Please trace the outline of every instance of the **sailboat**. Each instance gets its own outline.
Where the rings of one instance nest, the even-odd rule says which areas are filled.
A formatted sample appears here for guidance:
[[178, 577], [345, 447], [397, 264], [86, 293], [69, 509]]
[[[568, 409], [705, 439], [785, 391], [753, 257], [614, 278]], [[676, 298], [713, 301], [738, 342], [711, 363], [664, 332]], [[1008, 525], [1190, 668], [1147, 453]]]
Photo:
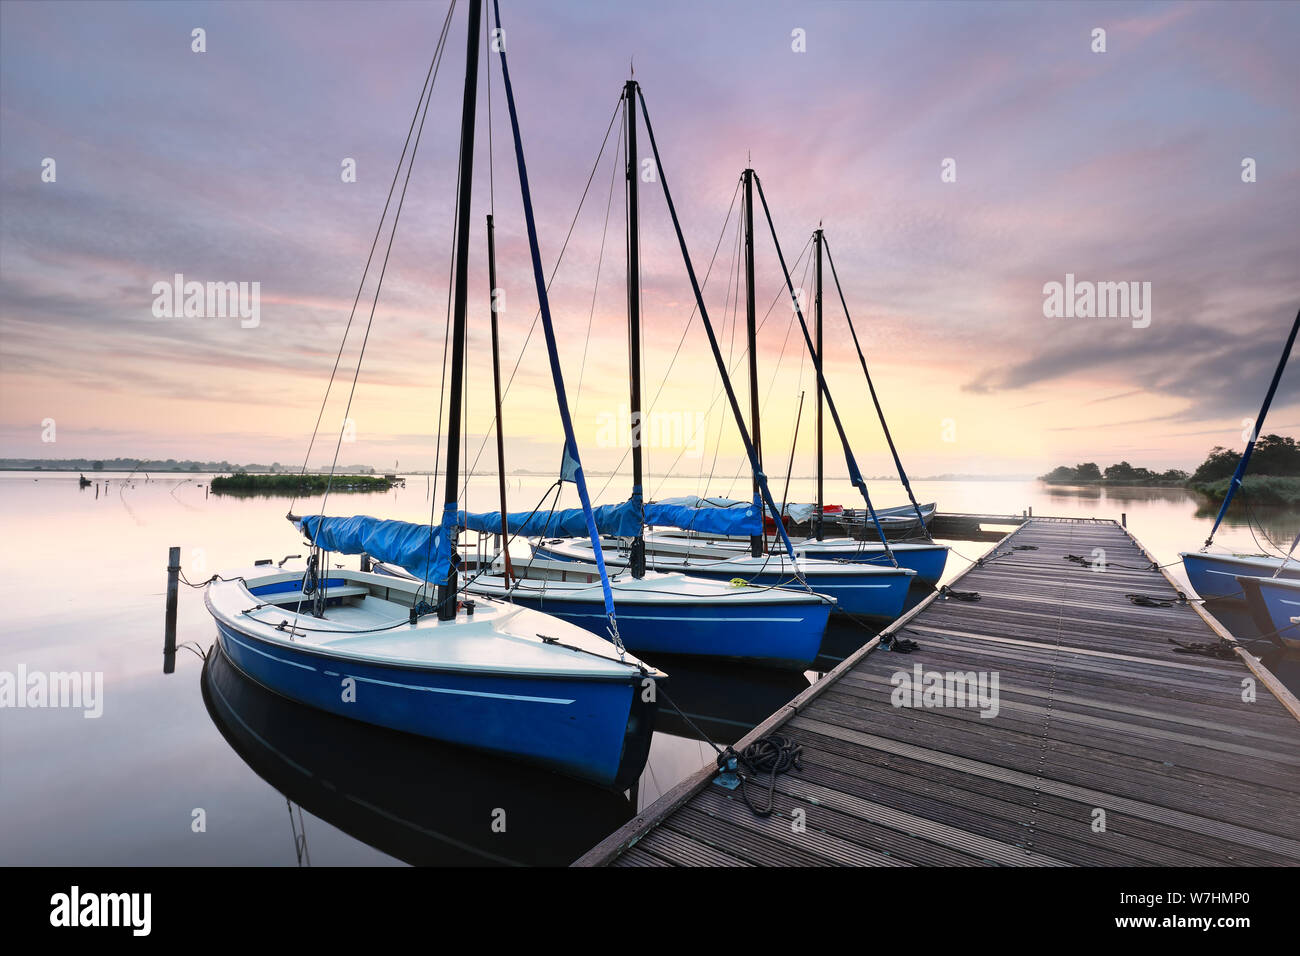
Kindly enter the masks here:
[[[656, 533], [606, 537], [599, 546], [609, 550], [610, 566], [647, 569], [770, 587], [800, 586], [836, 598], [836, 609], [873, 620], [892, 620], [902, 611], [915, 570], [903, 567], [885, 548], [889, 566], [873, 566], [862, 563], [817, 560], [798, 554], [783, 527], [780, 510], [773, 499], [757, 452], [758, 402], [755, 337], [753, 238], [752, 169], [745, 172], [745, 212], [748, 348], [753, 439], [741, 411], [681, 229], [640, 86], [633, 88], [639, 101], [657, 171], [702, 322], [753, 476], [753, 503], [724, 508], [677, 502], [665, 502], [646, 507], [644, 525], [668, 524], [689, 532], [735, 534], [748, 531], [752, 553], [711, 549], [692, 540], [674, 539], [667, 547]], [[596, 543], [555, 536], [534, 541], [535, 552], [542, 556], [570, 561], [589, 561]], [[763, 553], [763, 509], [773, 517], [782, 548]], [[703, 522], [724, 521], [735, 516], [750, 524], [747, 528], [710, 527]], [[826, 391], [819, 364], [815, 360], [821, 389]], [[662, 521], [651, 511], [664, 508]], [[634, 486], [634, 499], [640, 498], [640, 485]], [[799, 302], [790, 285], [797, 312]]]
[[[936, 584], [942, 576], [949, 549], [930, 540], [918, 542], [903, 541], [891, 544], [885, 527], [888, 521], [867, 502], [863, 522], [870, 521], [879, 536], [879, 543], [850, 536], [824, 537], [824, 513], [823, 406], [829, 394], [822, 371], [823, 287], [823, 259], [828, 250], [821, 227], [813, 232], [815, 291], [814, 299], [815, 341], [805, 336], [819, 379], [816, 427], [816, 478], [817, 500], [808, 513], [812, 534], [792, 541], [797, 551], [807, 558], [887, 566], [896, 565], [916, 571], [914, 584]], [[665, 531], [654, 534], [651, 547], [658, 553], [680, 554], [685, 553], [717, 556], [747, 548], [747, 543], [734, 537], [716, 538]], [[911, 501], [911, 524], [929, 538], [925, 515], [912, 492], [879, 403], [859, 345], [858, 352], [870, 391], [901, 479]], [[854, 484], [865, 492], [865, 484], [853, 461], [846, 434], [832, 405], [833, 419], [838, 430]], [[757, 178], [751, 168], [744, 171], [746, 204], [752, 203], [752, 184]], [[801, 309], [787, 273], [795, 309]], [[751, 344], [750, 361], [752, 370], [756, 361]], [[772, 220], [759, 186], [769, 224]], [[840, 285], [831, 260], [832, 271], [838, 290]], [[751, 412], [757, 422], [758, 408], [756, 403]], [[892, 509], [891, 517], [897, 518], [901, 509]], [[851, 317], [847, 318], [856, 343]], [[772, 229], [773, 242], [777, 243], [776, 232]], [[840, 288], [841, 304], [845, 300]]]
[[[816, 352], [821, 356], [823, 340], [823, 254], [830, 269], [847, 326], [851, 335], [868, 390], [901, 483], [909, 499], [910, 504], [874, 509], [874, 525], [886, 540], [924, 538], [934, 543], [929, 527], [936, 510], [935, 503], [918, 503], [903, 465], [878, 396], [845, 296], [824, 230], [820, 227], [814, 232], [816, 293], [815, 302]], [[810, 547], [809, 553], [853, 560], [862, 556], [854, 555], [853, 540], [863, 540], [868, 536], [873, 518], [870, 510], [824, 505], [822, 442], [822, 400], [819, 394], [817, 424], [817, 501], [809, 505], [793, 504], [787, 505], [786, 512], [796, 522], [810, 525], [811, 535], [820, 547]], [[847, 533], [843, 538], [828, 545], [824, 532], [827, 516]], [[938, 576], [931, 578], [931, 569], [918, 569], [918, 581], [934, 583]], [[905, 566], [917, 566], [905, 560]]]
[[[649, 683], [667, 676], [627, 653], [622, 644], [560, 372], [504, 44], [499, 51], [512, 127], [535, 282], [565, 440], [562, 472], [576, 485], [595, 553], [611, 642], [550, 615], [507, 602], [462, 596], [457, 541], [461, 407], [466, 347], [467, 277], [482, 0], [470, 0], [460, 138], [445, 495], [442, 523], [425, 525], [355, 516], [287, 515], [312, 546], [305, 573], [261, 565], [213, 578], [204, 596], [219, 631], [216, 649], [248, 677], [293, 700], [363, 722], [533, 762], [605, 786], [623, 789], [638, 777], [646, 761], [656, 705]], [[369, 555], [402, 567], [412, 578], [330, 568], [329, 553]], [[420, 98], [430, 99], [454, 4]], [[392, 222], [394, 235], [402, 200]]]
[[[932, 541], [908, 542], [891, 545], [871, 501], [823, 373], [821, 340], [823, 291], [822, 274], [824, 235], [820, 228], [814, 232], [816, 292], [815, 297], [816, 343], [810, 334], [772, 222], [760, 182], [752, 168], [742, 172], [746, 229], [747, 324], [751, 406], [751, 426], [755, 435], [759, 435], [759, 409], [757, 379], [756, 334], [752, 304], [754, 243], [752, 230], [754, 187], [757, 182], [758, 191], [790, 295], [818, 381], [817, 452], [817, 503], [813, 512], [814, 535], [793, 540], [792, 544], [804, 560], [820, 560], [912, 570], [914, 583], [935, 584], [941, 578], [948, 554], [948, 548]], [[821, 515], [823, 498], [822, 405], [827, 404], [843, 449], [852, 484], [863, 494], [866, 511], [879, 538], [879, 543], [848, 537], [825, 539]], [[668, 531], [647, 535], [647, 547], [658, 555], [693, 555], [717, 558], [744, 551], [744, 541], [702, 537]], [[761, 555], [764, 543], [760, 534], [748, 543], [752, 557]], [[913, 495], [912, 502], [918, 520], [924, 526], [922, 515]], [[898, 467], [910, 497], [911, 490], [900, 462]]]
[[[1201, 598], [1210, 599], [1244, 600], [1246, 596], [1238, 576], [1250, 576], [1300, 580], [1300, 564], [1288, 554], [1281, 557], [1263, 554], [1224, 554], [1207, 552], [1245, 475], [1257, 441], [1261, 434], [1266, 416], [1279, 384], [1300, 327], [1300, 311], [1298, 311], [1263, 402], [1254, 427], [1232, 478], [1211, 530], [1200, 551], [1179, 553], [1191, 586]], [[1300, 540], [1298, 535], [1290, 548], [1293, 553]]]
[[[609, 577], [619, 611], [620, 635], [626, 647], [639, 654], [722, 658], [803, 671], [815, 661], [835, 599], [804, 588], [773, 588], [646, 569], [643, 559]], [[468, 530], [494, 534], [503, 545], [495, 557], [467, 568], [466, 592], [538, 609], [602, 635], [606, 630], [600, 572], [592, 561], [567, 562], [536, 554], [512, 561], [508, 543], [513, 539], [566, 533], [585, 535], [584, 517], [580, 509], [506, 514], [505, 467], [501, 410], [499, 344], [495, 311], [491, 312], [500, 512], [478, 517], [461, 513]], [[638, 200], [639, 169], [631, 162], [625, 167], [627, 222], [627, 298], [631, 349], [630, 402], [634, 421], [640, 418], [640, 290]], [[639, 539], [647, 512], [642, 501], [642, 449], [639, 441], [632, 441], [632, 498], [624, 504], [596, 508], [597, 527]], [[634, 80], [627, 81], [623, 93], [627, 156], [638, 155]], [[492, 216], [488, 219], [489, 288], [496, 289], [496, 264]], [[654, 509], [660, 517], [682, 518], [680, 512]], [[381, 563], [379, 571], [403, 573]]]

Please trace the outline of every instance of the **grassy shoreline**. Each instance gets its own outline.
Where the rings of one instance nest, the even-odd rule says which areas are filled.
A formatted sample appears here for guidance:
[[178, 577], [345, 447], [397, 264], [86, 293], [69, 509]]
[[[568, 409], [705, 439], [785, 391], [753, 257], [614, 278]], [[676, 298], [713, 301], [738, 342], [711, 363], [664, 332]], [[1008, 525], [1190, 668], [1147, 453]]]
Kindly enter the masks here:
[[[1246, 475], [1235, 497], [1259, 504], [1293, 506], [1300, 505], [1300, 477], [1261, 475]], [[1227, 494], [1231, 477], [1208, 482], [1189, 482], [1188, 487], [1211, 500], [1216, 505], [1220, 505]]]

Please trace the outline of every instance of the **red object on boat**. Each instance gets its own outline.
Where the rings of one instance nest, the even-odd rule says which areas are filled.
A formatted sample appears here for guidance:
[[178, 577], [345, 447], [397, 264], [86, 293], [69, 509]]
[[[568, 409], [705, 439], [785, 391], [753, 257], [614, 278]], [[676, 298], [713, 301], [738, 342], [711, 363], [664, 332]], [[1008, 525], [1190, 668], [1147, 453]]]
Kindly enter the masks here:
[[[776, 531], [776, 525], [774, 520], [770, 515], [765, 513], [763, 519], [764, 534], [774, 534]], [[787, 515], [783, 515], [783, 525], [788, 529], [792, 519]]]

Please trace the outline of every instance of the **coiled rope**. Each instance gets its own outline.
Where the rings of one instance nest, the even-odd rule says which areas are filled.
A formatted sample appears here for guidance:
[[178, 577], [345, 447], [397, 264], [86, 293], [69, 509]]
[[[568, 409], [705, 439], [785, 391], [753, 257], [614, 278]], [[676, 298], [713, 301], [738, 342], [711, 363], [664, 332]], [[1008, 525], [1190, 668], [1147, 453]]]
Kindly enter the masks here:
[[[730, 745], [717, 757], [717, 766], [724, 772], [735, 772], [739, 779], [742, 799], [756, 816], [767, 817], [773, 813], [776, 781], [779, 774], [802, 769], [802, 747], [781, 734], [772, 733], [756, 740], [737, 753]], [[765, 805], [757, 807], [749, 795], [747, 787], [752, 776], [756, 778], [763, 773], [768, 773], [767, 796]]]

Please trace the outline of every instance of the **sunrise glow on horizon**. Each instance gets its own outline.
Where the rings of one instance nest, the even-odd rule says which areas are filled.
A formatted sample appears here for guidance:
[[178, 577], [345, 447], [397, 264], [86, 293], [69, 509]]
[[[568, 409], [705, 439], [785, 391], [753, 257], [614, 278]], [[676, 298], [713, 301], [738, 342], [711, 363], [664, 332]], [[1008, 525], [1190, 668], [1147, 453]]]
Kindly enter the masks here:
[[[632, 64], [643, 89], [697, 271], [719, 250], [705, 298], [745, 398], [743, 300], [737, 313], [734, 188], [748, 159], [761, 177], [791, 266], [821, 223], [899, 449], [912, 474], [1035, 474], [1079, 460], [1192, 469], [1212, 446], [1240, 447], [1296, 308], [1300, 240], [1300, 69], [1292, 47], [1300, 12], [1293, 4], [660, 4], [653, 7], [556, 2], [510, 9], [510, 51], [545, 265], [554, 265]], [[5, 4], [0, 12], [0, 458], [144, 457], [300, 464], [445, 9], [441, 4], [338, 3], [306, 22], [291, 4]], [[437, 450], [462, 51], [453, 43], [439, 79], [351, 412], [356, 432], [343, 461], [427, 470]], [[614, 468], [625, 450], [608, 436], [628, 402], [623, 214], [617, 118], [551, 293], [578, 440], [589, 470]], [[641, 192], [646, 409], [693, 428], [649, 454], [648, 468], [696, 470], [717, 450], [718, 470], [733, 470], [741, 452], [697, 316], [681, 339], [694, 305], [657, 182]], [[503, 367], [512, 370], [537, 311], [499, 74], [493, 65], [491, 188], [485, 84], [480, 107], [472, 241], [468, 426], [472, 457], [492, 421], [483, 217], [494, 208], [502, 288]], [[784, 463], [801, 391], [806, 394], [795, 473], [811, 473], [814, 382], [765, 225], [756, 223], [764, 435]], [[540, 471], [557, 466], [561, 433], [539, 329], [534, 332], [504, 405], [507, 467]], [[833, 285], [826, 292], [827, 378], [866, 474], [892, 471]], [[259, 283], [261, 319], [157, 317], [154, 287], [179, 275], [198, 282]], [[1045, 316], [1044, 285], [1077, 281], [1150, 284], [1150, 320]], [[1300, 429], [1300, 392], [1289, 374], [1274, 405], [1269, 431]], [[336, 389], [345, 398], [357, 349], [348, 345]], [[322, 435], [338, 435], [342, 398], [327, 411]], [[193, 27], [206, 30], [206, 51], [191, 51]], [[42, 422], [57, 421], [57, 442], [42, 441]], [[1106, 29], [1106, 52], [1091, 49], [1097, 27]], [[355, 160], [356, 182], [339, 176], [345, 159]]]

